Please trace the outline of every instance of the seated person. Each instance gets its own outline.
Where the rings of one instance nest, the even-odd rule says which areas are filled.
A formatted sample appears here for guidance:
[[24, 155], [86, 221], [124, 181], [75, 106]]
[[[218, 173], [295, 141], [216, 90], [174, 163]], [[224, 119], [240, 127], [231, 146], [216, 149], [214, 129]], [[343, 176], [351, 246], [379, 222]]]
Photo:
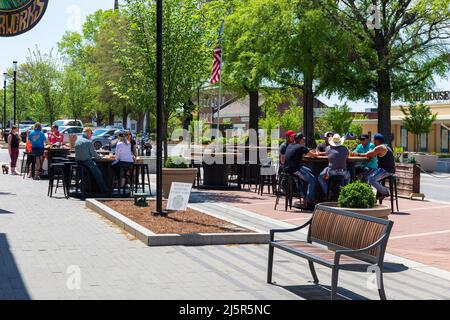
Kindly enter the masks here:
[[[355, 171], [358, 178], [359, 179], [365, 182], [369, 174], [378, 167], [378, 162], [376, 157], [362, 162], [356, 166]], [[369, 135], [363, 134], [359, 137], [360, 143], [351, 154], [351, 156], [359, 156], [368, 152], [374, 149], [375, 145], [370, 141]]]
[[285, 161], [285, 156], [287, 147], [294, 142], [294, 139], [295, 133], [293, 130], [289, 130], [285, 133], [286, 139], [286, 141], [281, 144], [279, 150], [279, 158], [280, 168], [284, 165]]
[[90, 172], [94, 178], [99, 188], [101, 193], [109, 193], [109, 191], [104, 180], [102, 173], [93, 160], [93, 158], [97, 159], [101, 159], [101, 156], [97, 153], [93, 144], [91, 140], [92, 136], [92, 129], [87, 127], [83, 129], [83, 136], [77, 139], [75, 146], [75, 157], [76, 161], [87, 168]]
[[311, 151], [306, 147], [304, 146], [305, 136], [301, 133], [297, 133], [294, 137], [294, 143], [289, 144], [286, 151], [285, 158], [285, 172], [297, 174], [301, 180], [306, 182], [308, 184], [306, 198], [306, 209], [313, 209], [314, 205], [314, 199], [317, 181], [316, 177], [314, 175], [311, 170], [305, 164], [303, 160], [303, 156], [308, 156], [315, 157], [316, 153]]
[[350, 174], [347, 168], [347, 159], [349, 155], [349, 151], [347, 147], [343, 145], [345, 140], [338, 134], [334, 134], [334, 136], [329, 139], [329, 146], [327, 147], [325, 152], [318, 153], [318, 155], [324, 155], [328, 156], [328, 165], [319, 175], [318, 180], [321, 187], [326, 196], [328, 192], [328, 180], [331, 176], [335, 176], [339, 175], [343, 176], [346, 184], [350, 182]]
[[319, 144], [316, 149], [318, 153], [319, 152], [325, 152], [327, 147], [329, 146], [329, 139], [335, 134], [332, 132], [326, 132], [324, 135], [324, 137], [325, 141]]
[[52, 131], [47, 134], [49, 143], [53, 145], [53, 144], [60, 143], [62, 144], [64, 140], [64, 135], [62, 134], [58, 131], [58, 127], [57, 125], [53, 125], [51, 130]]
[[373, 171], [369, 176], [367, 180], [379, 193], [378, 198], [382, 199], [389, 196], [389, 189], [380, 183], [380, 181], [386, 178], [395, 174], [395, 158], [392, 150], [385, 142], [384, 136], [378, 132], [373, 139], [375, 145], [374, 149], [364, 154], [361, 154], [361, 156], [366, 156], [370, 159], [377, 158], [378, 162], [378, 168]]
[[120, 168], [131, 169], [133, 165], [135, 157], [132, 153], [131, 144], [128, 138], [126, 137], [124, 132], [120, 132], [118, 135], [118, 140], [115, 151], [115, 160], [112, 165], [115, 172], [117, 177], [118, 176]]

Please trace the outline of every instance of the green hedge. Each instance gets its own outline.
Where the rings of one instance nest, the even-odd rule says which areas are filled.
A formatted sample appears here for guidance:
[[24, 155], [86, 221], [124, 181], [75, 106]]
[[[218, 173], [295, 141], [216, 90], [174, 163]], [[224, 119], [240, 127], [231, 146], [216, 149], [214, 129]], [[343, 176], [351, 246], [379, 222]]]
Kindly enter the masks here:
[[341, 188], [340, 194], [338, 199], [338, 203], [339, 207], [350, 208], [362, 208], [364, 209], [369, 208], [373, 208], [375, 204], [375, 196], [370, 185], [366, 183], [356, 181]]

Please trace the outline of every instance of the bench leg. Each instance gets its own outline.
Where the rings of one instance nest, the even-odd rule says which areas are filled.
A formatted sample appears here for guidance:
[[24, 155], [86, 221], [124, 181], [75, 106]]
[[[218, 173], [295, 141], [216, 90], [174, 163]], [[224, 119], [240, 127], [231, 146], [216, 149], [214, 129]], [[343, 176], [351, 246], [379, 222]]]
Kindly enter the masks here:
[[379, 290], [378, 288], [380, 299], [383, 300], [387, 300], [384, 288], [383, 276], [383, 272], [381, 271], [380, 270], [379, 280], [379, 284], [378, 282]]
[[331, 291], [331, 300], [335, 300], [337, 295], [338, 276], [339, 270], [339, 269], [335, 267], [334, 266], [332, 273]]
[[268, 264], [267, 279], [267, 283], [272, 283], [272, 277], [273, 261], [274, 251], [274, 247], [269, 244]]
[[318, 284], [319, 282], [319, 280], [315, 270], [314, 263], [312, 261], [308, 261], [309, 267], [315, 284]]

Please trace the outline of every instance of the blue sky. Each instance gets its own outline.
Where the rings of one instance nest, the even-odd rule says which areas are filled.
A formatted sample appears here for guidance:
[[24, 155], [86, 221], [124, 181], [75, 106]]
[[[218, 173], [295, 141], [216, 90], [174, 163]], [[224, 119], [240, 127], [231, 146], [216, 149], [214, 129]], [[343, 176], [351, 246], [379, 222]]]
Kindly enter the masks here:
[[[16, 60], [20, 63], [25, 61], [28, 54], [28, 48], [34, 49], [36, 44], [42, 52], [46, 52], [53, 48], [62, 37], [66, 30], [79, 31], [86, 17], [97, 10], [102, 9], [111, 9], [114, 5], [114, 0], [50, 0], [46, 14], [35, 28], [25, 34], [10, 38], [0, 38], [0, 69], [1, 75], [8, 68], [12, 66], [12, 62]], [[348, 102], [349, 106], [356, 111], [362, 111], [366, 108], [375, 106], [371, 103], [366, 103], [363, 101]], [[436, 90], [450, 90], [450, 81], [443, 79], [436, 79]], [[333, 96], [333, 98], [319, 97], [321, 101], [331, 106], [336, 103], [341, 103], [338, 98]]]

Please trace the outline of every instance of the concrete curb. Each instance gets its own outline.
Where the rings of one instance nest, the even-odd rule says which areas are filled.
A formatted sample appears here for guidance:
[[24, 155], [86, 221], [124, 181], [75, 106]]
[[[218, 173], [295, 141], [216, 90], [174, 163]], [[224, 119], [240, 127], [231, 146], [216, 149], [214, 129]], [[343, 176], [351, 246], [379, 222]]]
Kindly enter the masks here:
[[[182, 245], [189, 246], [212, 245], [243, 244], [268, 244], [270, 235], [266, 232], [263, 232], [252, 227], [244, 225], [221, 215], [197, 208], [194, 209], [204, 213], [229, 222], [241, 227], [254, 231], [254, 233], [221, 233], [207, 234], [203, 233], [193, 234], [156, 234], [131, 220], [95, 199], [86, 199], [86, 207], [98, 213], [149, 246], [163, 246]], [[117, 201], [121, 199], [112, 199]]]

